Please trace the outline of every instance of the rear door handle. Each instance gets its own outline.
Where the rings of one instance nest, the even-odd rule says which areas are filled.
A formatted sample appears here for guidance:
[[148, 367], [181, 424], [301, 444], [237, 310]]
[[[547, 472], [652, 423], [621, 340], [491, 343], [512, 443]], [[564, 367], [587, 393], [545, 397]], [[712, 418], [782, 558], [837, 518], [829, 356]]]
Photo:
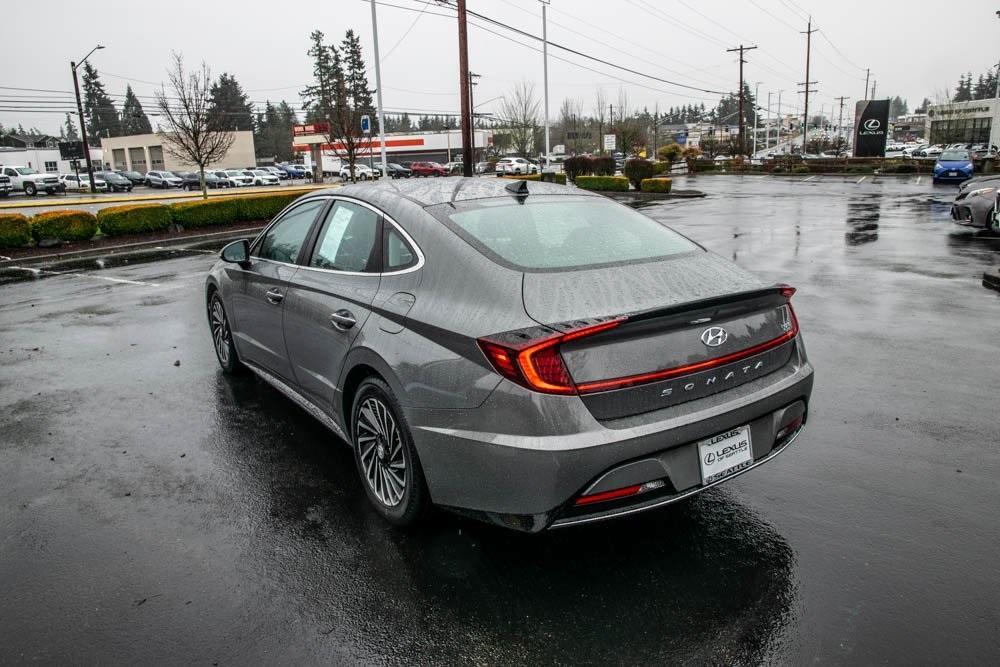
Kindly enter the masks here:
[[266, 292], [266, 297], [269, 302], [273, 304], [279, 304], [283, 300], [284, 296], [280, 291], [281, 290], [273, 289]]
[[330, 317], [331, 322], [334, 327], [340, 330], [345, 331], [353, 327], [357, 322], [357, 321], [351, 312], [345, 309], [341, 309], [331, 314]]

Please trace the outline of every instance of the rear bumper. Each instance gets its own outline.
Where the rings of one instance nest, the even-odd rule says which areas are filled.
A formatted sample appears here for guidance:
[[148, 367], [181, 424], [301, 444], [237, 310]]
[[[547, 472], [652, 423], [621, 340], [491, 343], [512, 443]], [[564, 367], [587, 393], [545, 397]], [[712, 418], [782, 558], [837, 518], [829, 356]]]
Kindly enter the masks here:
[[[406, 410], [433, 503], [501, 525], [531, 532], [614, 517], [675, 502], [712, 485], [703, 485], [696, 442], [738, 426], [751, 425], [754, 467], [769, 460], [791, 442], [791, 436], [774, 445], [784, 415], [794, 406], [805, 417], [813, 382], [813, 369], [806, 360], [799, 338], [792, 360], [780, 370], [731, 390], [640, 416], [605, 422], [596, 421], [578, 397], [539, 395], [504, 381], [484, 404], [475, 410]], [[617, 488], [661, 479], [665, 484], [653, 493], [633, 497], [630, 502], [597, 503], [586, 507], [586, 514], [573, 507], [576, 497], [613, 485]]]

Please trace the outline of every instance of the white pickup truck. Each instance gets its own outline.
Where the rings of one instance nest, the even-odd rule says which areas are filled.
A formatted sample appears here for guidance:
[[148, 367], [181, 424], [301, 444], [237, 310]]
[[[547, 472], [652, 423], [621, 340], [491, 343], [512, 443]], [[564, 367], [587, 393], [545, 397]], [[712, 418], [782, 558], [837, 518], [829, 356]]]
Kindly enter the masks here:
[[0, 170], [0, 198], [6, 198], [12, 190], [11, 182], [10, 181], [10, 177], [6, 176]]
[[0, 173], [8, 177], [13, 191], [22, 191], [29, 196], [35, 196], [40, 190], [50, 194], [65, 193], [65, 185], [60, 182], [57, 174], [42, 174], [29, 167], [13, 165], [2, 165], [0, 169]]

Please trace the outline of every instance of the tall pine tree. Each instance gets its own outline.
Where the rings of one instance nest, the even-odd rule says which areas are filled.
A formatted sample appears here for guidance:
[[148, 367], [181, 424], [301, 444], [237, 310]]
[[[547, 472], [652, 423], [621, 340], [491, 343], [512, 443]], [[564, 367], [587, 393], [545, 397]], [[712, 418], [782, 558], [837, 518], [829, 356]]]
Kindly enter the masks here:
[[333, 114], [334, 102], [334, 84], [335, 74], [333, 66], [333, 57], [336, 50], [334, 46], [329, 46], [324, 43], [325, 34], [317, 29], [310, 34], [311, 48], [306, 52], [313, 60], [313, 71], [314, 83], [307, 86], [300, 94], [303, 100], [303, 106], [306, 111], [305, 123], [329, 122]]
[[253, 131], [253, 108], [249, 98], [233, 75], [223, 72], [212, 85], [210, 92], [210, 100], [209, 113], [213, 119], [215, 126], [227, 131]]
[[65, 118], [65, 122], [62, 129], [61, 136], [67, 141], [77, 141], [81, 139], [77, 129], [76, 123], [72, 119], [71, 114], [67, 113]]
[[85, 62], [83, 67], [82, 84], [84, 92], [84, 110], [87, 121], [86, 125], [88, 137], [96, 142], [101, 137], [108, 137], [121, 136], [121, 126], [118, 114], [112, 101], [99, 78], [98, 72], [89, 62]]
[[152, 128], [149, 120], [142, 107], [141, 103], [135, 95], [130, 85], [127, 85], [123, 107], [121, 125], [121, 133], [126, 136], [152, 133]]

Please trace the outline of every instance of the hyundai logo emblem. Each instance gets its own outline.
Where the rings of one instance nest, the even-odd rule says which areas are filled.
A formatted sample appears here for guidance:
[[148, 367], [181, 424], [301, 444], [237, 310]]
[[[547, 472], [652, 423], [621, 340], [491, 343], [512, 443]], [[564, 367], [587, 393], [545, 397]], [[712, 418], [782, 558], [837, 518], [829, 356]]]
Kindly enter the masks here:
[[717, 347], [725, 343], [728, 338], [728, 334], [726, 330], [720, 327], [716, 326], [706, 329], [701, 335], [701, 341], [706, 345], [710, 347]]
[[864, 129], [868, 131], [875, 131], [879, 129], [882, 123], [877, 119], [872, 118], [865, 121], [864, 124]]

